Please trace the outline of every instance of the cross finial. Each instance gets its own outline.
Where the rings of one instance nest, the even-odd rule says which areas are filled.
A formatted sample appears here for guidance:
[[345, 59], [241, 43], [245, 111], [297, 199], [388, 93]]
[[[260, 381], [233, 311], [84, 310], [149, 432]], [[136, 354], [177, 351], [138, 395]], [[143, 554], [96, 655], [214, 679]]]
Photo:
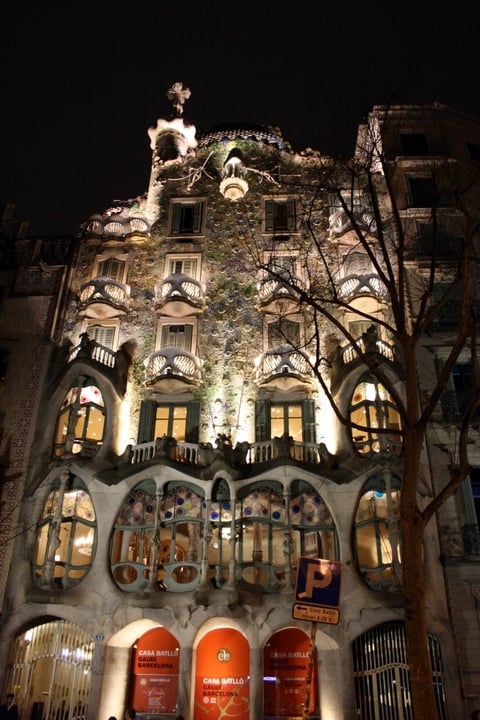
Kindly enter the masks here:
[[183, 86], [183, 82], [175, 82], [172, 86], [167, 93], [167, 98], [173, 101], [173, 107], [179, 117], [183, 114], [183, 106], [186, 100], [190, 97], [191, 93], [190, 89]]

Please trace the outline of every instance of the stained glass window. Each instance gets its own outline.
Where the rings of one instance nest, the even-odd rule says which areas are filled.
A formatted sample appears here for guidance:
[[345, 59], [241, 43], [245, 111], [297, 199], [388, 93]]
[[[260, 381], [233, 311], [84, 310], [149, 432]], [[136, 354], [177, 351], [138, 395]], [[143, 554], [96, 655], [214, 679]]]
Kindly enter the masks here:
[[297, 481], [292, 484], [292, 496], [290, 502], [290, 522], [293, 544], [291, 560], [292, 570], [296, 572], [299, 557], [314, 557], [332, 560], [338, 559], [336, 530], [332, 516], [326, 504], [320, 495], [307, 483], [303, 481]]
[[38, 529], [36, 553], [34, 563], [34, 578], [43, 587], [57, 586], [64, 588], [74, 585], [81, 581], [90, 569], [95, 549], [96, 535], [96, 517], [92, 500], [88, 492], [79, 479], [69, 477], [65, 483], [61, 481], [49, 494], [44, 506]]
[[[401, 423], [400, 415], [393, 399], [384, 386], [371, 375], [364, 375], [356, 387], [353, 394], [350, 408], [351, 432], [354, 446], [359, 454], [368, 455], [380, 452], [381, 450], [393, 452], [399, 454], [402, 448]], [[389, 429], [393, 432], [383, 432]]]
[[94, 454], [103, 441], [105, 425], [105, 405], [101, 391], [92, 379], [88, 378], [83, 385], [71, 387], [66, 394], [58, 415], [54, 446], [54, 455], [58, 457], [68, 452], [75, 454]]

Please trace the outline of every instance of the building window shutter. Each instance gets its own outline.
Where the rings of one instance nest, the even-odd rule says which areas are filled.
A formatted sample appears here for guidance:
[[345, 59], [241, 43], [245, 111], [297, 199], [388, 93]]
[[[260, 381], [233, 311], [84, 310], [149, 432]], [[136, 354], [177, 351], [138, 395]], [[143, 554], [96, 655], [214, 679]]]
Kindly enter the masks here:
[[155, 422], [157, 403], [152, 400], [145, 400], [141, 402], [138, 436], [138, 443], [149, 442], [153, 440], [153, 433]]
[[313, 443], [316, 442], [315, 421], [315, 405], [314, 400], [309, 399], [303, 401], [303, 438], [305, 442]]
[[200, 411], [200, 402], [196, 400], [188, 401], [187, 410], [186, 442], [198, 443], [199, 435]]
[[266, 400], [257, 400], [255, 404], [255, 438], [256, 442], [262, 442], [270, 439], [270, 401]]
[[291, 199], [286, 202], [287, 210], [287, 228], [289, 231], [293, 231], [296, 229], [295, 206], [295, 201]]
[[269, 200], [265, 202], [265, 227], [267, 231], [274, 231], [274, 201]]

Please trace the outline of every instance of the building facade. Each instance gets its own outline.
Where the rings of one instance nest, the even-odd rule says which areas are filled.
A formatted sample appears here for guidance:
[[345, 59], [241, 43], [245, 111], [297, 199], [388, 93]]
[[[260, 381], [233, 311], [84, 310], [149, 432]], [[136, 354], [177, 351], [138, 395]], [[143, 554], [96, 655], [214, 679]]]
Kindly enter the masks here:
[[[402, 394], [402, 358], [385, 329], [391, 317], [388, 293], [370, 258], [358, 250], [359, 228], [375, 245], [380, 235], [372, 197], [389, 213], [396, 211], [412, 243], [410, 308], [415, 306], [415, 282], [431, 250], [433, 206], [436, 244], [445, 241], [439, 259], [448, 269], [453, 241], [461, 237], [478, 197], [479, 124], [445, 107], [375, 108], [359, 131], [356, 158], [370, 152], [373, 127], [379, 164], [373, 196], [360, 187], [334, 195], [318, 179], [335, 176], [336, 162], [315, 152], [294, 153], [277, 129], [225, 125], [202, 135], [183, 118], [184, 88], [172, 87], [175, 113], [149, 129], [153, 163], [147, 192], [91, 217], [76, 237], [56, 244], [27, 241], [15, 278], [16, 286], [2, 312], [3, 347], [23, 333], [23, 363], [8, 361], [2, 405], [5, 437], [16, 443], [23, 425], [13, 414], [15, 392], [30, 405], [27, 443], [20, 449], [24, 464], [2, 489], [16, 537], [5, 542], [3, 604], [0, 645], [5, 691], [15, 692], [22, 718], [121, 718], [129, 705], [143, 718], [274, 718], [412, 718], [402, 610], [402, 555], [399, 520], [402, 467], [402, 419], [390, 392], [368, 372], [368, 357], [379, 356]], [[475, 470], [427, 526], [424, 543], [430, 656], [440, 718], [466, 718], [480, 703], [480, 543], [478, 531], [478, 476]], [[448, 482], [462, 408], [472, 384], [471, 362], [462, 354], [429, 429], [419, 492], [429, 499]], [[456, 331], [446, 312], [425, 336], [418, 384], [427, 392]], [[338, 293], [331, 320], [318, 322], [305, 298], [322, 291], [326, 269]], [[480, 468], [478, 429], [473, 421], [470, 436], [472, 465]], [[354, 342], [337, 338], [336, 322]], [[29, 379], [10, 377], [21, 366]]]

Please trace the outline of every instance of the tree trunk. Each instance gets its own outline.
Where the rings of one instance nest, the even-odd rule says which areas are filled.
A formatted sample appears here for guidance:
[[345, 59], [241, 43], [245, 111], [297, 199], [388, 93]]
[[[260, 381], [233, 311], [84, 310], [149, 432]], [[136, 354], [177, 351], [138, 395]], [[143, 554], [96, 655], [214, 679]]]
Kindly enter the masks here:
[[410, 671], [411, 693], [415, 720], [438, 720], [438, 716], [429, 653], [427, 616], [425, 604], [425, 581], [423, 545], [425, 522], [418, 504], [417, 495], [421, 455], [425, 439], [425, 430], [419, 425], [420, 405], [418, 389], [416, 348], [414, 338], [406, 334], [403, 339], [406, 374], [405, 383], [407, 399], [406, 405], [407, 413], [404, 441], [404, 465], [401, 494], [402, 555], [406, 649]]

